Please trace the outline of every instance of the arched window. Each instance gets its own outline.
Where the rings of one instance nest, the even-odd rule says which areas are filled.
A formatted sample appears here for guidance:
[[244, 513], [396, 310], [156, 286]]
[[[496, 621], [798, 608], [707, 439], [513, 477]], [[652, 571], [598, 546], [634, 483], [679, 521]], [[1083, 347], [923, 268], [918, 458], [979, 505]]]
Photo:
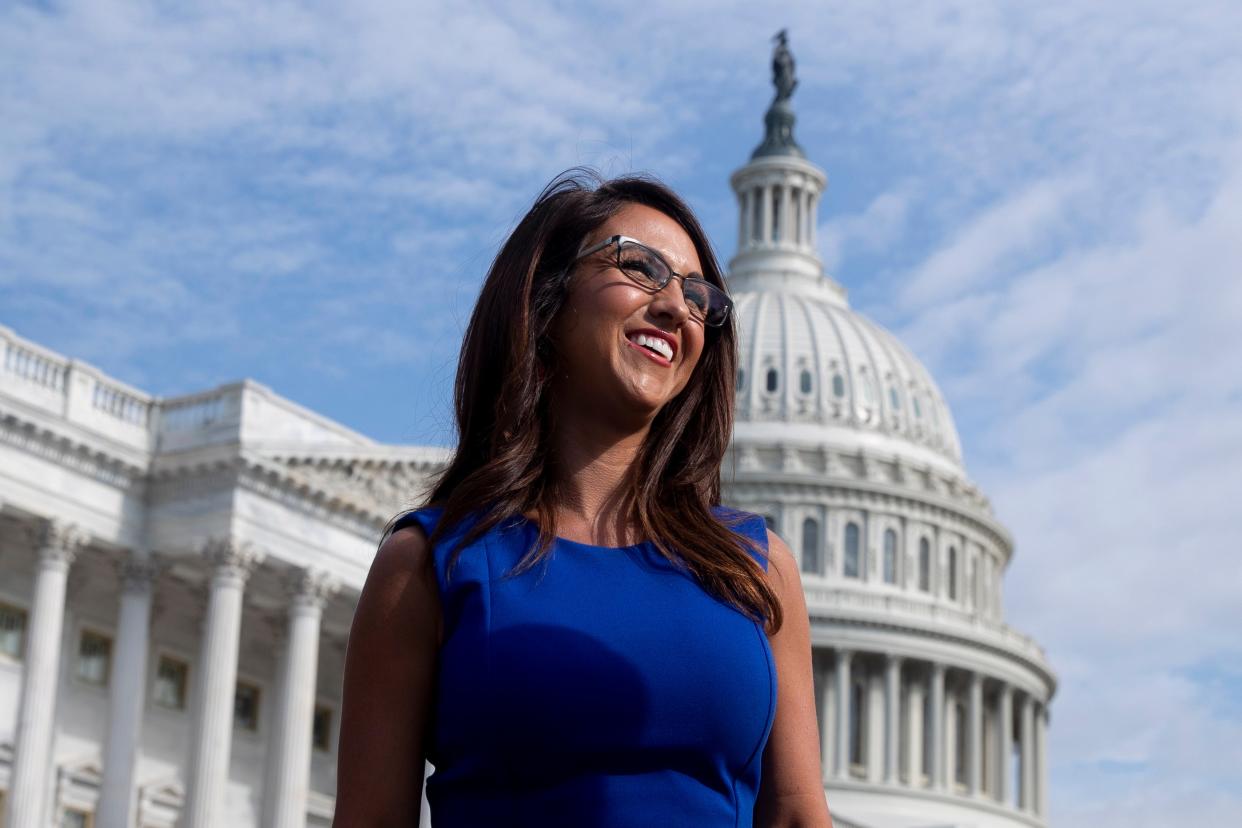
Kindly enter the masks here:
[[813, 380], [811, 372], [807, 369], [802, 369], [800, 376], [800, 391], [804, 394], [810, 394], [812, 390], [812, 382]]
[[808, 518], [803, 521], [802, 532], [802, 570], [808, 573], [817, 574], [821, 573], [819, 534], [819, 524], [814, 518]]
[[968, 742], [967, 735], [967, 718], [966, 707], [960, 700], [955, 703], [954, 744], [954, 779], [959, 784], [965, 785], [967, 781], [967, 746]]
[[843, 377], [840, 373], [835, 373], [832, 382], [833, 393], [836, 398], [843, 398], [845, 395], [845, 385]]
[[931, 565], [930, 544], [927, 538], [921, 538], [919, 544], [918, 571], [918, 586], [921, 591], [930, 592], [930, 571]]
[[874, 406], [876, 400], [875, 389], [871, 378], [864, 368], [860, 374], [860, 378], [864, 404], [868, 407]]
[[766, 375], [766, 388], [769, 393], [776, 392], [779, 386], [779, 375], [776, 368], [769, 368]]
[[950, 546], [948, 555], [949, 559], [948, 564], [948, 596], [950, 600], [958, 600], [958, 583], [959, 571], [958, 553], [955, 546]]
[[895, 410], [900, 410], [900, 401], [896, 387], [890, 387], [890, 397], [891, 407]]
[[916, 419], [921, 419], [921, 409], [918, 395], [914, 394], [911, 399], [913, 412]]
[[895, 531], [889, 527], [884, 534], [883, 565], [883, 577], [885, 582], [889, 584], [896, 584], [898, 559], [897, 552], [897, 536]]
[[845, 526], [845, 547], [843, 563], [845, 577], [860, 578], [860, 531], [857, 524], [850, 522]]
[[745, 370], [740, 368], [739, 367], [737, 375], [737, 388], [740, 392], [745, 386]]
[[859, 676], [852, 680], [849, 717], [850, 739], [850, 764], [858, 766], [866, 765], [866, 743], [865, 734], [867, 698], [865, 677]]

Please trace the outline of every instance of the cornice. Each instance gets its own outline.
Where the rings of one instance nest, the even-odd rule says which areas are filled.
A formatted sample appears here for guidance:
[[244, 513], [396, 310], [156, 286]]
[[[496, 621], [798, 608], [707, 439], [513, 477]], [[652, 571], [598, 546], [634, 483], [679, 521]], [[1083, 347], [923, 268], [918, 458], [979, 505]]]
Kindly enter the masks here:
[[881, 454], [860, 449], [846, 451], [827, 446], [809, 447], [784, 444], [762, 444], [740, 443], [732, 446], [733, 471], [725, 485], [726, 491], [741, 492], [746, 487], [759, 487], [759, 494], [778, 500], [786, 498], [829, 498], [861, 505], [900, 507], [934, 518], [965, 521], [992, 540], [1009, 559], [1013, 546], [1012, 534], [992, 515], [990, 502], [971, 481], [946, 475], [926, 465], [916, 465], [899, 455]]
[[138, 464], [120, 453], [110, 453], [101, 442], [83, 440], [23, 417], [0, 404], [0, 443], [87, 476], [102, 483], [124, 490], [131, 491], [139, 487], [148, 470], [146, 464]]

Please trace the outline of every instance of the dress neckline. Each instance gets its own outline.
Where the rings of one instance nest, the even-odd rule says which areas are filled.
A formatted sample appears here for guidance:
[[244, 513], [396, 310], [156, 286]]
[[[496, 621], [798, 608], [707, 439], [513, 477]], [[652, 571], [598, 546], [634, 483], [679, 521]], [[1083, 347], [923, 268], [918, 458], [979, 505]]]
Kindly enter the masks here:
[[[608, 546], [584, 543], [559, 536], [553, 536], [553, 544], [568, 548], [610, 552], [618, 552], [633, 551], [645, 548], [649, 545], [650, 541], [643, 541], [633, 544], [618, 546]], [[524, 515], [520, 515], [520, 520], [538, 535], [540, 529], [538, 523]]]

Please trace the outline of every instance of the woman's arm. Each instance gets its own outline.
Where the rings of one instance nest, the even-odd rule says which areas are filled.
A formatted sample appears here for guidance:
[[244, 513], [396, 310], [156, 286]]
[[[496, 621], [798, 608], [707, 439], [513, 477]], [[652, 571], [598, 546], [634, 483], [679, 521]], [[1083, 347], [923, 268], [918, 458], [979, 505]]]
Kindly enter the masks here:
[[778, 693], [775, 721], [764, 753], [761, 784], [756, 804], [754, 824], [762, 828], [832, 828], [822, 780], [819, 733], [815, 710], [809, 621], [797, 563], [789, 548], [776, 534], [768, 532], [769, 553], [768, 582], [780, 600], [784, 616], [783, 626], [770, 640], [777, 671]]
[[424, 769], [424, 753], [440, 637], [441, 612], [431, 552], [420, 529], [411, 526], [394, 533], [379, 548], [358, 601], [347, 648], [339, 742], [336, 810], [333, 824], [339, 828], [373, 828], [418, 825]]

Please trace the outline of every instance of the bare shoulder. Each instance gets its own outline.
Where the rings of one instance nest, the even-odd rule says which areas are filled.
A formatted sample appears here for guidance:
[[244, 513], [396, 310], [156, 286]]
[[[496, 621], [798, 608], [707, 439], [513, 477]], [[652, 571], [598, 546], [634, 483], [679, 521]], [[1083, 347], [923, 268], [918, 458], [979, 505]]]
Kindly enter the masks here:
[[781, 600], [782, 606], [788, 612], [788, 603], [790, 599], [804, 607], [801, 578], [797, 559], [788, 544], [777, 534], [769, 529], [767, 533], [768, 539], [768, 566], [766, 574], [768, 583]]
[[413, 527], [394, 532], [378, 548], [358, 601], [347, 647], [338, 756], [336, 824], [340, 825], [391, 824], [417, 824], [426, 743], [441, 636], [441, 611], [432, 551], [421, 530]]

